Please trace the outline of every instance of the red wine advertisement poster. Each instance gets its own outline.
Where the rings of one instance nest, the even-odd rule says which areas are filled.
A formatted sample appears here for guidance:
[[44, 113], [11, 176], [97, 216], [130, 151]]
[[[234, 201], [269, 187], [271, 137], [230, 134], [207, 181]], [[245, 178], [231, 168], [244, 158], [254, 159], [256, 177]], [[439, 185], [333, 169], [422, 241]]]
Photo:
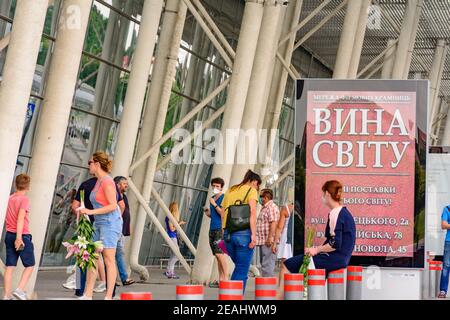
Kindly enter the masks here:
[[323, 205], [321, 187], [326, 180], [339, 180], [344, 186], [343, 203], [354, 216], [357, 230], [356, 243], [353, 256], [378, 256], [413, 257], [414, 205], [416, 92], [308, 91], [307, 96], [306, 153], [306, 191], [305, 216], [307, 229], [313, 227], [315, 231], [314, 245], [323, 244], [325, 227], [328, 219], [329, 209]]

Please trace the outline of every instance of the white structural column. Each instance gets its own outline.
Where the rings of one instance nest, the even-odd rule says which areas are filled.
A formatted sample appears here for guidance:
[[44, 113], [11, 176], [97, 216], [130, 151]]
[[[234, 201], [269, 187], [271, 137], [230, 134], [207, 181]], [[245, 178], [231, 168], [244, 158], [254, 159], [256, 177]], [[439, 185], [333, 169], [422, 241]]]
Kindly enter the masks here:
[[[145, 109], [146, 109], [143, 122], [143, 127], [141, 131], [140, 143], [138, 147], [138, 158], [147, 151], [162, 136], [164, 127], [167, 110], [173, 82], [175, 77], [176, 65], [180, 43], [186, 15], [187, 7], [181, 0], [168, 0], [165, 7], [165, 10], [156, 59], [154, 72]], [[147, 213], [144, 208], [140, 206], [135, 202], [134, 210], [138, 210], [134, 224], [130, 254], [130, 265], [132, 270], [137, 271], [144, 280], [149, 279], [149, 274], [145, 267], [141, 266], [138, 261], [139, 255]], [[137, 181], [137, 185], [147, 203], [149, 202], [159, 152], [155, 152], [149, 159], [145, 171], [142, 165], [140, 170], [136, 170], [136, 174], [133, 174], [133, 181]]]
[[404, 71], [403, 75], [403, 79], [408, 79], [409, 72], [411, 63], [412, 61], [412, 57], [415, 45], [416, 37], [423, 8], [423, 0], [418, 0], [415, 12], [415, 15], [413, 29], [411, 35], [409, 47], [408, 52], [405, 63]]
[[129, 79], [124, 105], [124, 109], [121, 120], [116, 150], [114, 156], [113, 176], [120, 175], [127, 176], [132, 159], [138, 131], [140, 118], [144, 101], [156, 39], [163, 4], [163, 0], [155, 0], [153, 1], [145, 1], [144, 4], [137, 42], [136, 49], [133, 56], [133, 62]]
[[3, 182], [0, 186], [0, 236], [3, 229], [6, 209], [10, 192], [11, 183], [13, 179], [27, 107], [32, 86], [33, 79], [47, 7], [48, 0], [37, 0], [33, 1], [18, 1], [15, 13], [14, 20], [0, 86], [0, 143], [2, 156], [0, 158], [0, 178]]
[[341, 33], [339, 45], [336, 57], [336, 61], [334, 69], [333, 78], [336, 79], [347, 79], [349, 70], [350, 62], [355, 42], [356, 33], [358, 28], [361, 9], [363, 2], [360, 0], [348, 0], [347, 8], [343, 26]]
[[406, 62], [408, 58], [408, 53], [411, 46], [411, 42], [415, 42], [417, 31], [415, 28], [416, 12], [418, 8], [419, 0], [408, 0], [406, 7], [405, 17], [403, 21], [396, 52], [395, 60], [392, 73], [392, 79], [403, 79], [404, 77], [406, 66]]
[[356, 79], [358, 71], [365, 34], [367, 25], [368, 15], [368, 11], [371, 1], [372, 0], [362, 0], [357, 29], [356, 31], [353, 48], [351, 56], [349, 68], [347, 77], [350, 79]]
[[[264, 129], [277, 129], [283, 101], [285, 94], [288, 77], [288, 72], [283, 67], [279, 61], [276, 61], [270, 88], [266, 115], [260, 115], [258, 122], [263, 124], [262, 125], [258, 124]], [[283, 33], [287, 33], [297, 25], [300, 17], [303, 1], [300, 0], [289, 5], [296, 6], [294, 7], [290, 7], [288, 6], [283, 27]], [[286, 61], [291, 61], [294, 48], [295, 34], [293, 34], [280, 50]]]
[[[137, 137], [148, 80], [156, 39], [163, 4], [163, 0], [145, 1], [144, 3], [141, 21], [136, 47], [133, 58], [130, 75], [119, 132], [116, 150], [114, 156], [113, 175], [128, 176], [128, 169], [131, 164]], [[130, 241], [127, 241], [125, 250], [128, 262], [129, 261], [130, 245]], [[133, 206], [131, 213], [134, 221], [137, 208]]]
[[[41, 255], [43, 249], [54, 188], [57, 178], [59, 168], [60, 156], [63, 150], [64, 144], [78, 72], [92, 1], [80, 0], [65, 0], [61, 10], [60, 23], [58, 28], [44, 96], [43, 108], [40, 115], [35, 138], [33, 156], [30, 166], [31, 185], [29, 194], [30, 202], [30, 229], [33, 235], [35, 251], [36, 266], [39, 266]], [[30, 294], [34, 291], [38, 268], [35, 267], [26, 291]]]
[[243, 116], [241, 125], [241, 129], [245, 131], [255, 129], [255, 136], [251, 139], [251, 135], [246, 138], [245, 145], [241, 145], [241, 151], [244, 151], [245, 157], [245, 164], [237, 163], [233, 168], [230, 181], [230, 185], [240, 182], [248, 169], [253, 169], [255, 164], [254, 160], [258, 161], [257, 151], [260, 142], [259, 131], [263, 123], [259, 123], [259, 115], [265, 114], [268, 100], [276, 56], [277, 45], [280, 37], [282, 24], [280, 22], [281, 13], [283, 8], [275, 3], [266, 3], [264, 6], [264, 13], [254, 62]]
[[444, 99], [438, 97], [436, 101], [435, 102], [436, 114], [435, 125], [434, 125], [432, 133], [434, 137], [433, 145], [439, 145], [439, 141], [441, 129], [443, 121], [444, 109]]
[[429, 105], [428, 122], [429, 132], [431, 133], [435, 132], [432, 130], [435, 119], [436, 121], [436, 106], [437, 98], [439, 94], [442, 76], [443, 71], [445, 64], [446, 56], [448, 52], [448, 47], [444, 39], [439, 39], [437, 42], [431, 70], [429, 76], [430, 85], [429, 96]]
[[[226, 139], [226, 130], [239, 130], [241, 123], [245, 105], [251, 74], [254, 59], [264, 10], [263, 5], [263, 1], [246, 1], [235, 58], [222, 124], [222, 135], [224, 138], [224, 147], [227, 143], [233, 143]], [[210, 250], [198, 250], [191, 276], [191, 280], [195, 283], [206, 283], [210, 278], [213, 260]], [[229, 184], [235, 156], [236, 146], [221, 150], [217, 150], [216, 155], [223, 154], [224, 164], [215, 164], [212, 173], [212, 177], [220, 177], [224, 179], [228, 188]], [[201, 232], [199, 238], [199, 243], [204, 242], [208, 243], [208, 219], [202, 219]]]
[[450, 146], [450, 117], [449, 113], [450, 109], [450, 105], [449, 102], [446, 102], [447, 106], [446, 111], [447, 116], [446, 119], [444, 132], [442, 140], [442, 145], [445, 146]]
[[389, 39], [387, 42], [387, 50], [385, 55], [381, 73], [381, 79], [390, 79], [392, 76], [392, 72], [394, 64], [396, 51], [397, 44], [395, 39]]

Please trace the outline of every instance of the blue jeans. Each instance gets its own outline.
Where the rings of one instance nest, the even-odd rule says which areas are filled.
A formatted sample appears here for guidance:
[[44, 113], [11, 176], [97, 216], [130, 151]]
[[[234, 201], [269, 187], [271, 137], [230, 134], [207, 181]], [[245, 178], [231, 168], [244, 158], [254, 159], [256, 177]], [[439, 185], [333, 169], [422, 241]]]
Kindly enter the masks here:
[[251, 229], [246, 229], [248, 230], [237, 231], [229, 235], [225, 229], [224, 235], [225, 243], [227, 248], [228, 254], [234, 263], [235, 264], [235, 268], [231, 277], [231, 280], [243, 280], [243, 290], [245, 293], [246, 284], [248, 277], [248, 273], [254, 250], [248, 247], [251, 241]]
[[115, 257], [117, 265], [120, 278], [123, 284], [128, 278], [127, 269], [127, 268], [124, 257], [124, 237], [122, 236], [118, 243]]
[[440, 291], [443, 291], [447, 293], [449, 281], [450, 265], [450, 241], [446, 241], [444, 245], [444, 246], [443, 267], [440, 280]]

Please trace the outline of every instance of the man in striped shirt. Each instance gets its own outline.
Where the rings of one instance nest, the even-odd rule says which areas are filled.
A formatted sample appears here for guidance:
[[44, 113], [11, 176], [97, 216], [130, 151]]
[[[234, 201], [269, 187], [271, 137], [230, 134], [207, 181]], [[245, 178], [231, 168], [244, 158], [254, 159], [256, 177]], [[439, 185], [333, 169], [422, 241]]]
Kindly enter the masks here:
[[279, 219], [279, 208], [273, 201], [273, 191], [270, 189], [262, 189], [260, 196], [260, 202], [263, 206], [257, 219], [256, 230], [256, 244], [259, 248], [261, 268], [262, 277], [273, 277], [274, 273], [276, 259], [276, 255], [272, 252], [271, 248], [273, 244], [275, 233], [277, 223]]

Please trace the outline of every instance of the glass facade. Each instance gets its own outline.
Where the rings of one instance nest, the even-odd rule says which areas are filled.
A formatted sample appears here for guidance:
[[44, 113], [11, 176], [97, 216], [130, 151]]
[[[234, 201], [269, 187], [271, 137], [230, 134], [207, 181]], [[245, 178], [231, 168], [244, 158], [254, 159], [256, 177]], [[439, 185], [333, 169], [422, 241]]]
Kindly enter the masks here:
[[[57, 180], [53, 197], [53, 202], [47, 230], [42, 266], [67, 266], [70, 261], [64, 259], [64, 249], [60, 243], [72, 235], [74, 224], [70, 209], [73, 192], [88, 176], [88, 158], [95, 150], [104, 150], [114, 156], [130, 71], [139, 31], [143, 1], [135, 0], [95, 0], [92, 7], [79, 70], [78, 78]], [[206, 35], [188, 10], [176, 70], [176, 79], [173, 84], [164, 130], [166, 132], [230, 75], [230, 71]], [[187, 223], [185, 230], [195, 247], [199, 234], [212, 166], [207, 164], [195, 164], [179, 165], [169, 162], [156, 172], [154, 187], [168, 206], [171, 201], [178, 201], [182, 217]], [[16, 174], [28, 171], [28, 165], [33, 156], [33, 142], [39, 113], [43, 106], [45, 83], [55, 38], [55, 31], [58, 24], [61, 0], [56, 0], [48, 9], [40, 48], [16, 170]], [[208, 0], [202, 2], [234, 49], [236, 48], [243, 11], [243, 2], [236, 0]], [[294, 151], [294, 106], [295, 84], [289, 79], [279, 124], [281, 161]], [[139, 259], [141, 264], [159, 264], [159, 259], [169, 256], [169, 250], [151, 222], [147, 218]], [[332, 73], [306, 50], [300, 49], [295, 52], [293, 64], [304, 77], [329, 77]], [[10, 32], [17, 0], [0, 0], [0, 38]], [[210, 102], [208, 106], [183, 127], [193, 132], [195, 121], [205, 121], [225, 103], [227, 92], [225, 90]], [[274, 188], [279, 204], [285, 204], [288, 186], [293, 186], [293, 176], [291, 175]], [[169, 141], [160, 146], [160, 160], [172, 150], [174, 143]], [[165, 216], [155, 201], [151, 199], [150, 206], [162, 222]], [[0, 52], [0, 76], [3, 68], [6, 49]], [[210, 127], [221, 128], [221, 116]], [[4, 258], [3, 240], [0, 244], [0, 257]], [[182, 252], [189, 259], [190, 254], [186, 247], [182, 247]], [[195, 145], [193, 149], [203, 150], [204, 145]], [[293, 165], [284, 167], [283, 172], [289, 168], [293, 173]]]

